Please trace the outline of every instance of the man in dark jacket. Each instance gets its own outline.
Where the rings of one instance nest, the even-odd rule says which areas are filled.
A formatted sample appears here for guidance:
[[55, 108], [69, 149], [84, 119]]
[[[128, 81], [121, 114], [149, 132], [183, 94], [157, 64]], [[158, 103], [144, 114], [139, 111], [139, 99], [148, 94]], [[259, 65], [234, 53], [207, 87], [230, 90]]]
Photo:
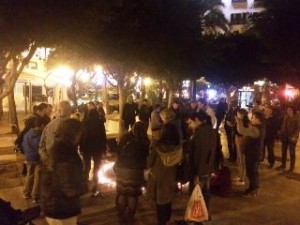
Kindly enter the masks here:
[[296, 155], [296, 146], [299, 136], [300, 129], [299, 120], [296, 109], [294, 107], [290, 106], [286, 108], [286, 115], [283, 120], [280, 131], [280, 137], [282, 144], [282, 164], [276, 169], [282, 169], [284, 170], [286, 166], [287, 152], [289, 148], [290, 154], [290, 167], [289, 172], [293, 172], [294, 170]]
[[246, 168], [246, 173], [249, 180], [249, 186], [244, 193], [244, 197], [256, 197], [258, 193], [259, 185], [259, 160], [262, 149], [264, 145], [265, 130], [264, 117], [263, 113], [257, 112], [253, 113], [251, 120], [251, 124], [247, 127], [244, 126], [242, 120], [242, 115], [238, 112], [236, 117], [237, 123], [237, 128], [238, 132], [244, 136], [244, 145]]
[[144, 99], [142, 104], [139, 110], [139, 115], [138, 113], [140, 121], [142, 121], [145, 125], [146, 133], [148, 130], [149, 124], [149, 120], [151, 115], [151, 111], [149, 105], [148, 107], [148, 103], [147, 99]]
[[266, 148], [267, 148], [268, 156], [269, 167], [271, 168], [273, 167], [275, 162], [274, 153], [274, 144], [275, 140], [278, 130], [278, 123], [277, 119], [273, 116], [273, 110], [270, 106], [266, 106], [264, 109], [265, 119], [266, 130], [265, 134], [264, 145], [260, 161], [263, 162], [265, 157]]
[[136, 104], [134, 103], [133, 98], [130, 94], [127, 99], [127, 102], [124, 106], [122, 117], [123, 122], [124, 120], [124, 124], [125, 130], [127, 130], [128, 132], [129, 126], [132, 128], [136, 120], [135, 119], [135, 118], [138, 114], [138, 109]]
[[189, 126], [194, 132], [190, 140], [190, 158], [191, 174], [194, 181], [190, 182], [191, 191], [193, 190], [194, 184], [200, 184], [203, 194], [204, 199], [209, 213], [210, 193], [209, 187], [210, 181], [210, 176], [212, 171], [213, 163], [214, 158], [213, 158], [217, 140], [216, 137], [216, 132], [213, 130], [210, 117], [205, 112], [201, 111], [189, 116], [188, 122]]

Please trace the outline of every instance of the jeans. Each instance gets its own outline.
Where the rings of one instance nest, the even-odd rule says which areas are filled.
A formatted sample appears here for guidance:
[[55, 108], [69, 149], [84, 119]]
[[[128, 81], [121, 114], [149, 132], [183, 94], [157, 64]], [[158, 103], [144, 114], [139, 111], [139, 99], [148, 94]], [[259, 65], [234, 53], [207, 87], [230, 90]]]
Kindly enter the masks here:
[[244, 149], [244, 145], [243, 136], [241, 136], [235, 135], [235, 141], [237, 153], [237, 162], [238, 166], [239, 174], [240, 181], [244, 181], [245, 179], [245, 160]]
[[290, 152], [290, 165], [291, 169], [294, 169], [295, 164], [295, 160], [296, 156], [295, 157], [296, 151], [296, 143], [298, 142], [294, 142], [287, 139], [283, 139], [285, 140], [282, 140], [282, 165], [285, 166], [286, 166], [287, 154], [288, 148]]
[[229, 126], [225, 124], [224, 126], [227, 138], [228, 147], [230, 158], [231, 160], [235, 161], [237, 157], [236, 148], [235, 150], [234, 135], [234, 131], [232, 127], [229, 127]]
[[29, 195], [34, 197], [32, 198], [39, 198], [40, 196], [40, 173], [41, 167], [40, 163], [36, 162], [26, 162], [27, 172], [26, 178], [25, 179], [25, 183], [24, 194]]
[[264, 142], [264, 146], [261, 158], [261, 161], [263, 161], [265, 157], [266, 151], [267, 148], [268, 157], [268, 161], [271, 166], [273, 166], [275, 162], [274, 153], [274, 142], [275, 142], [274, 138], [270, 139], [266, 139]]
[[249, 186], [248, 191], [253, 191], [258, 189], [259, 187], [259, 171], [258, 173], [259, 165], [259, 157], [256, 155], [247, 154], [245, 155], [246, 169], [246, 173], [249, 180]]

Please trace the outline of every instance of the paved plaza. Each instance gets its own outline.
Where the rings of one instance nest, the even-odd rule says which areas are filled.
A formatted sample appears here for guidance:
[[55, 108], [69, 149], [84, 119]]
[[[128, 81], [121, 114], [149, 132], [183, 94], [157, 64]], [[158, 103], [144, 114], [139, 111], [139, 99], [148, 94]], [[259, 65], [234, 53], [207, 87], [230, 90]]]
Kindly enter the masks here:
[[[261, 186], [259, 196], [254, 199], [243, 198], [241, 194], [244, 188], [240, 186], [233, 186], [231, 196], [224, 198], [213, 196], [211, 208], [212, 212], [212, 221], [204, 224], [211, 225], [300, 225], [300, 158], [298, 154], [295, 173], [288, 173], [269, 168], [266, 162], [262, 163], [260, 167], [260, 174]], [[15, 139], [14, 135], [9, 134], [9, 126], [4, 122], [0, 122], [0, 163], [5, 165], [0, 167], [0, 197], [12, 203], [13, 207], [23, 209], [33, 206], [30, 200], [26, 200], [22, 199], [22, 189], [24, 179], [20, 174], [20, 166], [23, 160], [21, 155], [16, 155], [13, 151], [12, 141]], [[84, 224], [97, 225], [118, 225], [117, 214], [115, 206], [115, 193], [113, 187], [102, 186], [103, 196], [98, 198], [91, 198], [88, 194], [82, 197], [82, 214], [79, 218], [79, 221]], [[156, 225], [155, 206], [146, 197], [142, 196], [140, 202], [136, 217], [136, 225]], [[188, 195], [186, 191], [181, 194], [174, 195], [173, 211], [172, 220], [180, 220], [183, 218], [184, 212], [188, 199]], [[276, 166], [280, 165], [280, 143], [276, 142]], [[117, 126], [116, 121], [109, 121], [108, 133], [111, 135], [116, 131], [113, 128]], [[42, 225], [46, 224], [42, 214], [40, 218], [34, 221], [36, 225]], [[232, 169], [233, 177], [236, 172], [236, 165], [229, 165]]]

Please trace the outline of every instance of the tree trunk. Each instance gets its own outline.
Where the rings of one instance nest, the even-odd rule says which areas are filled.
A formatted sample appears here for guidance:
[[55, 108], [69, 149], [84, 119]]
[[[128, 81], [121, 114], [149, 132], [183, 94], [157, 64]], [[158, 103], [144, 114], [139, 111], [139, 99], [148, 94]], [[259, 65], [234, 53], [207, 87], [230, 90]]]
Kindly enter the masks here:
[[107, 84], [107, 79], [105, 75], [104, 80], [104, 99], [105, 103], [106, 113], [109, 114], [111, 113], [111, 111], [109, 103], [109, 98]]
[[72, 79], [71, 90], [72, 100], [75, 107], [77, 107], [78, 106], [77, 101], [76, 90], [77, 78], [76, 73], [77, 75], [77, 70], [76, 70], [73, 75]]
[[172, 105], [174, 91], [170, 88], [169, 90], [168, 97], [168, 107], [169, 109]]
[[119, 128], [118, 135], [120, 139], [123, 136], [124, 132], [124, 121], [122, 119], [123, 112], [126, 96], [126, 92], [124, 87], [124, 83], [123, 79], [119, 79], [118, 83], [119, 97]]
[[[1, 98], [0, 103], [0, 120], [2, 120], [3, 114], [3, 101]], [[2, 86], [0, 89], [0, 92], [2, 92]]]
[[159, 101], [162, 102], [163, 100], [163, 80], [160, 80], [159, 83]]
[[144, 99], [145, 99], [146, 93], [146, 88], [144, 84], [143, 85], [143, 81], [142, 79], [141, 86], [141, 90], [140, 94], [139, 98], [140, 96], [139, 101], [139, 108], [140, 108], [142, 104]]
[[18, 119], [17, 114], [16, 106], [14, 96], [14, 92], [12, 91], [8, 96], [9, 110], [9, 114], [10, 122], [12, 125], [12, 133], [13, 133], [17, 134], [19, 129]]

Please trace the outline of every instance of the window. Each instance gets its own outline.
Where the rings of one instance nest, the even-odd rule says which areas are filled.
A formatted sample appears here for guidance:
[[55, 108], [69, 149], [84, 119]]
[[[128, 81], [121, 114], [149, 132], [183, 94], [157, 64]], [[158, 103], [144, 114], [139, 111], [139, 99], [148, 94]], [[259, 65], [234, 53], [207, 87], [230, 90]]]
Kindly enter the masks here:
[[231, 14], [231, 25], [242, 25], [247, 23], [248, 21], [249, 13], [233, 13], [235, 14]]
[[27, 68], [35, 70], [39, 69], [38, 68], [38, 63], [37, 62], [33, 62], [31, 60], [27, 66]]

